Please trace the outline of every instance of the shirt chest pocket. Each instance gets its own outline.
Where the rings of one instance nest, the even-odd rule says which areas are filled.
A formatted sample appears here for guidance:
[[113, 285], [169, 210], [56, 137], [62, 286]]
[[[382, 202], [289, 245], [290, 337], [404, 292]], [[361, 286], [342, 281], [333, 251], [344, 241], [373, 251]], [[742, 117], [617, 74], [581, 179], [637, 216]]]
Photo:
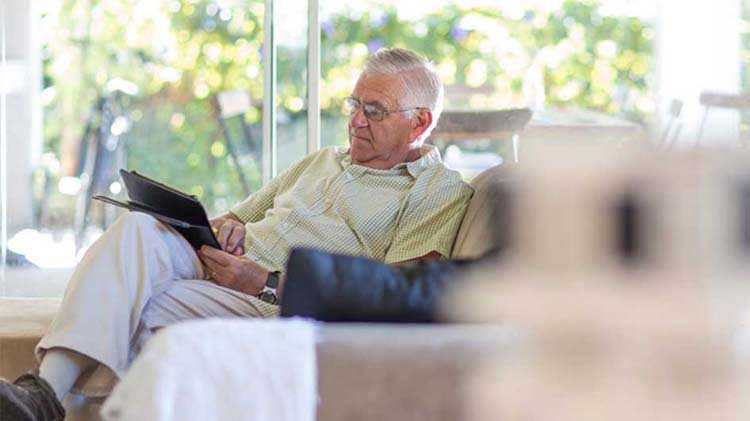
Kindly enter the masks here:
[[330, 187], [332, 179], [328, 178], [321, 178], [310, 185], [309, 183], [303, 183], [299, 182], [283, 194], [283, 202], [275, 205], [285, 207], [305, 213], [320, 213], [323, 209], [325, 200], [331, 197]]
[[374, 239], [381, 237], [389, 237], [395, 227], [405, 193], [386, 190], [369, 190], [354, 192], [355, 191], [343, 192], [333, 206], [333, 211], [345, 221], [349, 227], [363, 237]]

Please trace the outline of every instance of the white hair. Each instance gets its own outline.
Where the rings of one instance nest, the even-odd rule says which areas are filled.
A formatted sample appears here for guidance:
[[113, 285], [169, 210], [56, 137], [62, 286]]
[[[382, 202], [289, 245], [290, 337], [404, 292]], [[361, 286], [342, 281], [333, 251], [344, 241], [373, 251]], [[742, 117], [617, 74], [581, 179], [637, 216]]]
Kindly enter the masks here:
[[400, 48], [388, 48], [379, 50], [368, 58], [364, 65], [364, 72], [369, 73], [398, 75], [404, 83], [405, 91], [400, 97], [399, 106], [403, 108], [428, 108], [432, 115], [432, 123], [419, 139], [420, 143], [427, 139], [437, 123], [443, 109], [444, 91], [444, 86], [433, 64], [429, 61], [411, 50]]

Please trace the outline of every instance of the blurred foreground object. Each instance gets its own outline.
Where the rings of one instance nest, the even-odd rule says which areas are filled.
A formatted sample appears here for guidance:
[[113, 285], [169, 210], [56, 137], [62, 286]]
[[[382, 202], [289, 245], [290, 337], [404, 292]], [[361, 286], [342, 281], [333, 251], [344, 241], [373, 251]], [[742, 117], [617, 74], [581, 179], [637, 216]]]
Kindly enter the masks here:
[[593, 146], [576, 148], [567, 145], [536, 150], [530, 164], [517, 167], [515, 183], [502, 186], [506, 191], [499, 206], [507, 226], [494, 228], [507, 246], [502, 259], [477, 271], [456, 290], [446, 307], [448, 317], [462, 321], [502, 322], [518, 328], [524, 339], [519, 347], [488, 359], [465, 388], [466, 420], [707, 420], [750, 420], [750, 353], [748, 348], [750, 303], [750, 158], [738, 151], [665, 153], [650, 149]]

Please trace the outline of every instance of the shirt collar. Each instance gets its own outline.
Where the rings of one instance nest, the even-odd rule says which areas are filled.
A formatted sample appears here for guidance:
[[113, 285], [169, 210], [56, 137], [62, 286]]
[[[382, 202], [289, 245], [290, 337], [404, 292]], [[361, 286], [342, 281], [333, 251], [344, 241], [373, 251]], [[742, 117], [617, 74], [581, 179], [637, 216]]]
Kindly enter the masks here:
[[415, 179], [420, 173], [429, 168], [442, 162], [438, 148], [432, 145], [423, 145], [420, 149], [420, 158], [414, 161], [402, 163], [396, 165], [390, 169], [386, 170], [379, 170], [361, 166], [351, 163], [351, 158], [348, 148], [341, 151], [342, 155], [341, 162], [342, 167], [346, 168], [350, 166], [355, 167], [362, 172], [401, 172], [405, 168], [408, 173]]

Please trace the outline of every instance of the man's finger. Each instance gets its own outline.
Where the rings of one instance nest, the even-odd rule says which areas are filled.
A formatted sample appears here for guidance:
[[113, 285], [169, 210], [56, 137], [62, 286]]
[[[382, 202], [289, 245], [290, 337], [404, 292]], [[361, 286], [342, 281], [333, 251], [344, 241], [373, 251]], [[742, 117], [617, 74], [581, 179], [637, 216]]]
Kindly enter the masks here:
[[232, 264], [237, 257], [233, 256], [232, 255], [221, 250], [216, 249], [212, 247], [206, 246], [201, 246], [200, 253], [204, 256], [210, 259], [223, 266], [228, 266]]
[[217, 240], [223, 249], [228, 249], [228, 240], [232, 233], [235, 224], [224, 223], [219, 229], [219, 234]]
[[217, 283], [221, 285], [223, 281], [227, 278], [227, 273], [228, 269], [224, 266], [210, 258], [206, 256], [203, 256], [202, 261], [204, 265], [205, 274], [211, 279]]
[[245, 235], [244, 231], [240, 226], [236, 226], [227, 240], [227, 244], [225, 250], [233, 254], [237, 255], [237, 251], [239, 248], [241, 254], [243, 246], [242, 242], [243, 242]]
[[200, 259], [205, 266], [210, 270], [215, 270], [220, 267], [222, 267], [222, 265], [218, 262], [208, 256], [204, 254], [199, 252], [199, 255]]
[[205, 274], [209, 275], [214, 272], [215, 272], [215, 268], [219, 265], [217, 263], [210, 259], [204, 256], [200, 255], [200, 252], [199, 254], [199, 258], [202, 264], [203, 269]]
[[201, 261], [203, 261], [207, 266], [211, 266], [212, 269], [214, 269], [214, 266], [224, 266], [213, 258], [210, 250], [216, 250], [207, 246], [203, 246], [197, 253]]

